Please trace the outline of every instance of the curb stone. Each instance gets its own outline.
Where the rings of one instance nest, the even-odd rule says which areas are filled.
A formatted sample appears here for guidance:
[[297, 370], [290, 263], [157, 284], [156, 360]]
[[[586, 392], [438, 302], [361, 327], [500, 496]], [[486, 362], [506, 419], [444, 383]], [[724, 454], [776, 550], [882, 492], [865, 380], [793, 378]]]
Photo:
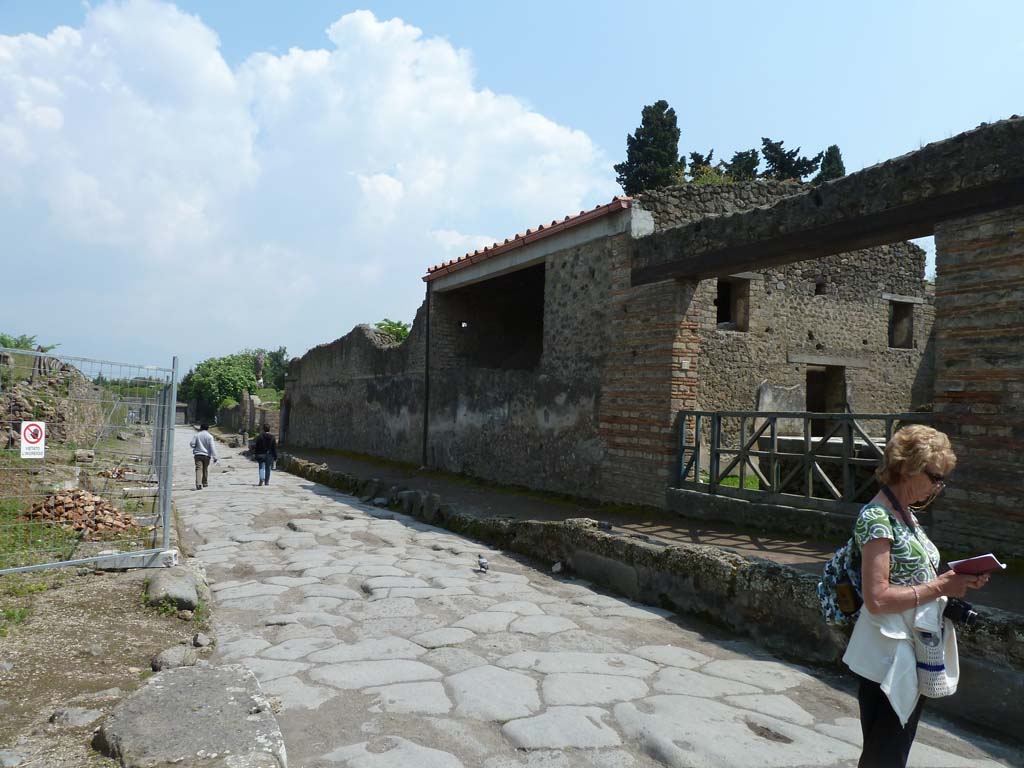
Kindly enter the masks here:
[[206, 668], [186, 667], [161, 672], [149, 679], [145, 685], [117, 705], [93, 737], [93, 748], [121, 763], [122, 768], [168, 768], [172, 766], [193, 765], [227, 768], [288, 768], [285, 744], [271, 705], [252, 672], [240, 664]]

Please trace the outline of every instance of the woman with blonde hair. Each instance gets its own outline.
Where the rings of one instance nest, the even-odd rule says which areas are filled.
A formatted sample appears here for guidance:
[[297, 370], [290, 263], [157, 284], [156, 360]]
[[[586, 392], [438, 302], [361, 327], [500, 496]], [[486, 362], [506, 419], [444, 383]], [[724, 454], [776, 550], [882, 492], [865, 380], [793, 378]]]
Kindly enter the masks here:
[[938, 496], [957, 460], [946, 434], [921, 424], [902, 428], [889, 440], [878, 475], [881, 490], [860, 512], [854, 530], [854, 540], [861, 553], [861, 590], [864, 602], [843, 660], [860, 679], [858, 697], [864, 746], [859, 764], [861, 768], [905, 768], [914, 739], [922, 704], [919, 678], [921, 665], [915, 654], [915, 635], [936, 638], [931, 644], [940, 646], [945, 665], [924, 665], [927, 671], [942, 671], [953, 692], [958, 674], [955, 634], [951, 623], [942, 617], [948, 597], [962, 598], [967, 590], [982, 587], [989, 575], [967, 576], [948, 571], [938, 575], [939, 553], [921, 527], [911, 508], [927, 506]]

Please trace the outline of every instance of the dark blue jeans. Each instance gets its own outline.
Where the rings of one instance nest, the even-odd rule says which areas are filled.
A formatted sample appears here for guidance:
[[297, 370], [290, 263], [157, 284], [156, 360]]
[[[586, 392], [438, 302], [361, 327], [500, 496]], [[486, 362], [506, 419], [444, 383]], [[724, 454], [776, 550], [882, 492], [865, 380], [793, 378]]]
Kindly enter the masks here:
[[265, 484], [269, 484], [271, 472], [274, 460], [272, 454], [262, 454], [257, 455], [259, 480]]

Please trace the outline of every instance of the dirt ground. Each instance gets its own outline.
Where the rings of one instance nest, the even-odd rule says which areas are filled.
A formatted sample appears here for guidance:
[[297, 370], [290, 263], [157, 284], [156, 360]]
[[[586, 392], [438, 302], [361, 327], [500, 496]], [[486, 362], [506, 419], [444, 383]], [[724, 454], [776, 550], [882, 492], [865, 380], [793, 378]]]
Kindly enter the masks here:
[[50, 721], [54, 714], [73, 707], [107, 714], [119, 700], [140, 686], [151, 673], [150, 662], [158, 652], [182, 642], [190, 642], [194, 634], [202, 629], [200, 622], [144, 606], [142, 595], [147, 571], [111, 573], [66, 569], [0, 576], [0, 751], [11, 750], [24, 757], [18, 768], [112, 768], [118, 764], [96, 753], [89, 745], [93, 733], [102, 721], [101, 714], [81, 726]]

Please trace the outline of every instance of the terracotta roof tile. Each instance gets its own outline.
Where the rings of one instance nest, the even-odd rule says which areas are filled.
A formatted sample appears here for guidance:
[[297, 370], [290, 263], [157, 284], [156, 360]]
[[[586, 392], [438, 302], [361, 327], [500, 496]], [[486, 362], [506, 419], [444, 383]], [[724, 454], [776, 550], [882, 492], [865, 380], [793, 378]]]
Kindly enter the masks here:
[[617, 196], [608, 203], [599, 205], [589, 211], [580, 211], [576, 216], [567, 216], [561, 221], [552, 220], [549, 225], [539, 225], [534, 229], [528, 229], [523, 233], [516, 233], [513, 238], [505, 238], [501, 244], [496, 242], [491, 245], [429, 268], [422, 280], [430, 281], [477, 263], [544, 238], [631, 207], [633, 198], [622, 196]]

